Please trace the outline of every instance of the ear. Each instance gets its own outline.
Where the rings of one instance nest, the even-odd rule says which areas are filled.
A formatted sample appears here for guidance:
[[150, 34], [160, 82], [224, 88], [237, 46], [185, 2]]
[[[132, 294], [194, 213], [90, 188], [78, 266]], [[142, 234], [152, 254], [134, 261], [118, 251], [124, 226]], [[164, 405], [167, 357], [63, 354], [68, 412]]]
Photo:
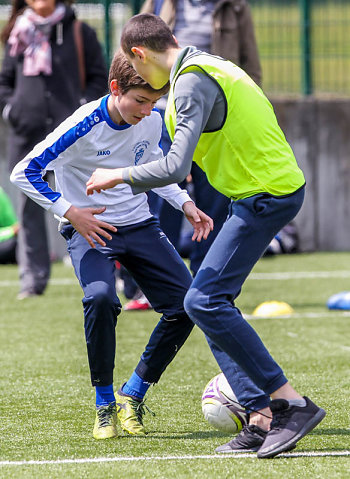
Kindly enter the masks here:
[[118, 84], [116, 79], [115, 79], [111, 81], [110, 86], [111, 93], [115, 96], [118, 96], [120, 92]]
[[135, 56], [139, 58], [142, 62], [144, 62], [146, 57], [146, 52], [144, 47], [132, 47], [131, 50], [134, 55]]
[[175, 35], [172, 35], [174, 40], [175, 40], [176, 43], [178, 47], [179, 45], [177, 39]]

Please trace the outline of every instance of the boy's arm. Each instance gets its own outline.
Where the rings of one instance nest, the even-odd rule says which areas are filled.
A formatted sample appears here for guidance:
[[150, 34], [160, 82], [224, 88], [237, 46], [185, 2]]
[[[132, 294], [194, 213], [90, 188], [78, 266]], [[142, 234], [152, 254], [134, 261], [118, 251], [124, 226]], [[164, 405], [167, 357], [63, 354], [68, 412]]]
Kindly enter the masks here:
[[94, 240], [105, 247], [105, 242], [99, 237], [102, 236], [109, 240], [111, 239], [111, 235], [102, 228], [115, 232], [116, 228], [109, 224], [97, 219], [94, 215], [102, 213], [106, 208], [77, 208], [68, 201], [58, 192], [53, 190], [43, 178], [47, 169], [54, 171], [57, 166], [64, 167], [64, 164], [72, 160], [68, 157], [73, 155], [66, 155], [68, 158], [59, 157], [53, 145], [58, 141], [62, 139], [63, 134], [69, 130], [71, 125], [68, 119], [43, 141], [38, 144], [27, 156], [16, 165], [11, 174], [10, 178], [11, 182], [17, 186], [29, 197], [45, 209], [50, 211], [60, 217], [64, 216], [68, 219], [77, 231], [87, 240], [91, 247], [95, 247]]
[[181, 189], [178, 185], [174, 184], [159, 188], [151, 190], [170, 203], [175, 208], [183, 211], [188, 221], [190, 222], [194, 229], [192, 240], [199, 242], [203, 239], [207, 239], [209, 234], [213, 229], [213, 220], [198, 208], [196, 206], [186, 191]]
[[[22, 160], [15, 166], [10, 176], [10, 181], [18, 187], [29, 197], [45, 209], [50, 211], [60, 217], [69, 209], [71, 203], [65, 200], [59, 192], [53, 190], [47, 182], [43, 178], [48, 170], [54, 170], [56, 159], [52, 148], [50, 138], [53, 138], [54, 132], [41, 142]], [[55, 159], [49, 163], [46, 159], [51, 157]]]
[[160, 161], [123, 169], [123, 180], [131, 186], [134, 194], [144, 191], [151, 186], [161, 186], [172, 183], [178, 183], [184, 180], [191, 171], [193, 155], [201, 134], [204, 130], [214, 104], [218, 90], [216, 84], [203, 73], [185, 73], [177, 79], [175, 86], [176, 125], [174, 137], [170, 150], [167, 155]]
[[190, 197], [185, 189], [181, 189], [177, 184], [172, 184], [163, 187], [157, 188], [153, 188], [152, 191], [165, 200], [174, 208], [182, 211], [182, 207], [184, 203], [188, 201], [192, 201]]
[[191, 167], [193, 154], [200, 136], [206, 125], [219, 91], [217, 85], [206, 75], [198, 73], [186, 73], [177, 80], [175, 90], [177, 118], [177, 125], [173, 142], [169, 153], [163, 158], [157, 161], [132, 167], [112, 170], [97, 169], [87, 183], [87, 193], [91, 194], [95, 191], [99, 192], [103, 189], [107, 189], [124, 182], [130, 185], [135, 194], [172, 183], [179, 183], [189, 174]]

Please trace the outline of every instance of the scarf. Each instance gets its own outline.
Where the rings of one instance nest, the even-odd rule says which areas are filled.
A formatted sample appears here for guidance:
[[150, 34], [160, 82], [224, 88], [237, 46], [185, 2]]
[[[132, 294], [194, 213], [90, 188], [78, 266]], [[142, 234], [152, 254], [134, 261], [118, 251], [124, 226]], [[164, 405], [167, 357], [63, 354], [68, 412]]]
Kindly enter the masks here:
[[42, 17], [35, 13], [32, 9], [28, 8], [18, 17], [12, 30], [8, 41], [10, 48], [10, 56], [16, 56], [22, 53], [24, 54], [23, 72], [24, 76], [36, 76], [42, 73], [48, 75], [52, 75], [52, 52], [49, 37], [53, 26], [63, 19], [65, 12], [65, 6], [61, 4], [57, 6], [54, 12], [49, 17]]

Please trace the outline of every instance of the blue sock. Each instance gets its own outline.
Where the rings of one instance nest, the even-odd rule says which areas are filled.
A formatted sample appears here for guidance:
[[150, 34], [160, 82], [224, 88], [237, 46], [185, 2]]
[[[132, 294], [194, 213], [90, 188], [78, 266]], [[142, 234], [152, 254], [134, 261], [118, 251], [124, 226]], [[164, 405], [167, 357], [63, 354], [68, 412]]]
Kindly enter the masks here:
[[134, 396], [142, 400], [150, 386], [150, 383], [146, 382], [141, 378], [134, 372], [133, 373], [128, 381], [123, 385], [122, 390], [123, 393]]
[[115, 402], [115, 398], [113, 388], [113, 384], [106, 386], [97, 386], [95, 387], [96, 393], [96, 407], [105, 406], [113, 402]]

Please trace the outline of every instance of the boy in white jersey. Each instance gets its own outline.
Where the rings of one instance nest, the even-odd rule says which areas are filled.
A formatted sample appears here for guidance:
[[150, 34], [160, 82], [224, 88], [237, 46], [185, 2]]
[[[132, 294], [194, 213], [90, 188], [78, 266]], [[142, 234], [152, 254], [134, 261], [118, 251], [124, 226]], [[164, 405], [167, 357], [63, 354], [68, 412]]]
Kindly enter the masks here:
[[[143, 410], [143, 397], [151, 383], [156, 383], [192, 330], [193, 324], [183, 309], [183, 300], [192, 279], [187, 268], [149, 211], [146, 194], [134, 196], [129, 186], [123, 185], [95, 198], [86, 196], [85, 183], [97, 166], [112, 167], [141, 164], [162, 157], [162, 152], [158, 145], [161, 133], [161, 116], [152, 109], [157, 100], [167, 91], [167, 87], [157, 91], [153, 89], [138, 76], [121, 55], [117, 54], [112, 63], [109, 79], [111, 94], [81, 107], [42, 142], [37, 145], [13, 170], [11, 180], [36, 202], [62, 218], [60, 231], [66, 240], [76, 275], [84, 292], [83, 302], [87, 348], [92, 384], [96, 389], [96, 419], [93, 434], [97, 440], [116, 436], [116, 419], [118, 414], [122, 429], [132, 435], [146, 435], [142, 420]], [[137, 281], [157, 312], [163, 314], [153, 333], [139, 363], [129, 381], [115, 395], [113, 389], [113, 375], [115, 351], [115, 327], [121, 307], [115, 288], [115, 260], [123, 264]], [[206, 239], [213, 226], [212, 220], [195, 206], [186, 192], [175, 185], [154, 190], [178, 209], [182, 209], [194, 228], [193, 240]], [[46, 169], [55, 172], [56, 191], [52, 190], [43, 179]]]

